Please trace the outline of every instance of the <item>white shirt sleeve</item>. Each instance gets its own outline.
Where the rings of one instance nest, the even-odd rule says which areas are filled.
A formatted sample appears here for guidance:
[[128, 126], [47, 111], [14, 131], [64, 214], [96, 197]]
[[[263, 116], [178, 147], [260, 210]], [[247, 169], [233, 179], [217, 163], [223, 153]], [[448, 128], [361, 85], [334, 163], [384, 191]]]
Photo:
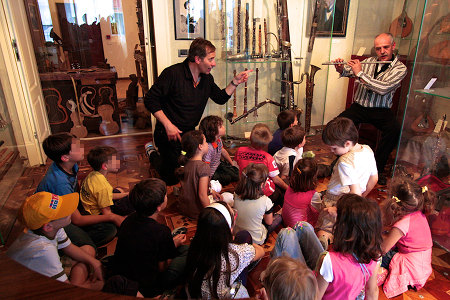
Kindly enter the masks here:
[[357, 182], [354, 182], [355, 175], [354, 168], [351, 166], [345, 163], [342, 162], [338, 164], [339, 174], [339, 179], [340, 181], [342, 186], [349, 186], [356, 183]]
[[323, 202], [321, 198], [321, 194], [317, 192], [316, 191], [311, 199], [311, 205], [316, 211], [320, 211], [321, 210], [323, 206]]
[[68, 237], [63, 228], [59, 229], [56, 235], [56, 240], [58, 244], [57, 246], [58, 250], [59, 250], [63, 249], [67, 247], [71, 244], [71, 240]]
[[329, 253], [327, 253], [324, 258], [320, 269], [320, 273], [324, 279], [326, 281], [329, 283], [333, 281], [334, 278], [333, 273], [332, 265], [331, 260]]

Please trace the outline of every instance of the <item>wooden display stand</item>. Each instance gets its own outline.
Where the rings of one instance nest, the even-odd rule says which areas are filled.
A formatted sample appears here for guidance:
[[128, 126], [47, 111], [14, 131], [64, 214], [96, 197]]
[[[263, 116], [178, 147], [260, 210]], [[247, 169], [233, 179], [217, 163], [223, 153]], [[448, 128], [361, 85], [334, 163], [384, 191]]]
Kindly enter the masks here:
[[[79, 109], [82, 119], [82, 124], [87, 128], [88, 132], [105, 134], [105, 132], [100, 130], [100, 125], [102, 124], [102, 116], [99, 114], [98, 107], [104, 105], [111, 105], [113, 109], [112, 112], [112, 120], [103, 120], [103, 121], [114, 122], [118, 124], [118, 132], [120, 132], [120, 120], [116, 89], [117, 73], [113, 66], [109, 69], [105, 69], [95, 68], [74, 70], [66, 72], [62, 72], [40, 73], [40, 77], [50, 125], [52, 133], [63, 132], [70, 132], [74, 124], [70, 117], [74, 110]], [[72, 81], [72, 77], [76, 83], [77, 95], [75, 93]], [[107, 132], [107, 135], [118, 133], [116, 132]], [[78, 105], [76, 98], [78, 94], [79, 100]]]

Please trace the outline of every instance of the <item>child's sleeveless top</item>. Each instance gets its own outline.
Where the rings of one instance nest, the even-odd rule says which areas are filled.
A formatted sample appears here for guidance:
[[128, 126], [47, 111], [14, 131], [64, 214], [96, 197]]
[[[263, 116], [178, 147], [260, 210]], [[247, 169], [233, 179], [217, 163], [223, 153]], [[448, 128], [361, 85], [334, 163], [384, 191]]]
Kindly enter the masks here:
[[[339, 253], [331, 251], [328, 253], [330, 255], [333, 273], [333, 281], [330, 282], [322, 299], [336, 300], [340, 299], [344, 300], [351, 299], [356, 299], [356, 298], [365, 286], [376, 267], [377, 262], [372, 261], [368, 264], [362, 264], [360, 265], [352, 255]], [[366, 267], [368, 272], [363, 273], [362, 265]]]

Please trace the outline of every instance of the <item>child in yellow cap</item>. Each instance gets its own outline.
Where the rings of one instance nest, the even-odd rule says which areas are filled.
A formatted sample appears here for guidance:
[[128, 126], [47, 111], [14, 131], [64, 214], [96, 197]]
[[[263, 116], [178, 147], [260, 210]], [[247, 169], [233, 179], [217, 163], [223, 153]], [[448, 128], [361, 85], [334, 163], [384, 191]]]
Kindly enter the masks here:
[[[16, 239], [7, 252], [7, 255], [24, 266], [41, 274], [63, 282], [69, 282], [75, 285], [97, 290], [101, 289], [103, 285], [103, 278], [101, 264], [98, 260], [91, 256], [80, 248], [72, 244], [62, 227], [69, 225], [71, 221], [71, 215], [78, 206], [79, 194], [75, 193], [60, 196], [46, 192], [39, 192], [27, 198], [19, 211], [19, 220], [26, 226], [27, 231], [23, 233]], [[70, 281], [65, 273], [57, 250], [61, 250], [67, 255], [76, 261], [71, 270]], [[90, 269], [93, 273], [90, 280]]]

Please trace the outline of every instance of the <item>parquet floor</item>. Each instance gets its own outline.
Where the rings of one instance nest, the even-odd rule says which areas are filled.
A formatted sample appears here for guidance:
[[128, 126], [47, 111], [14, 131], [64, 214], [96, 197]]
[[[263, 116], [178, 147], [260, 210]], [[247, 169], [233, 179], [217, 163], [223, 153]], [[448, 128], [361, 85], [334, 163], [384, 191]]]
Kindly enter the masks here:
[[[157, 174], [150, 167], [144, 152], [144, 145], [151, 140], [151, 134], [126, 137], [111, 137], [102, 139], [83, 141], [86, 154], [93, 147], [99, 145], [106, 145], [115, 147], [118, 151], [121, 161], [121, 168], [117, 174], [109, 174], [108, 179], [113, 186], [130, 189], [141, 180]], [[47, 162], [46, 166], [40, 166], [26, 169], [15, 185], [12, 192], [3, 207], [0, 208], [0, 231], [6, 241], [7, 248], [23, 229], [22, 225], [16, 221], [17, 211], [25, 198], [32, 194], [45, 173], [51, 162]], [[450, 299], [450, 283], [449, 279], [450, 269], [450, 253], [436, 246], [433, 250], [433, 274], [423, 289], [417, 292], [409, 291], [393, 299], [399, 300], [414, 299]], [[169, 207], [161, 214], [160, 221], [165, 223], [172, 229], [179, 226], [188, 226], [188, 241], [195, 235], [196, 222], [180, 216], [173, 207], [177, 199], [173, 194], [172, 187], [168, 187]], [[266, 254], [262, 261], [250, 273], [248, 281], [248, 289], [251, 295], [254, 295], [254, 291], [260, 287], [259, 276], [267, 264], [276, 238], [276, 233], [272, 233], [268, 241], [264, 246], [266, 250]], [[312, 150], [316, 155], [316, 159], [321, 163], [329, 163], [335, 158], [322, 143], [319, 135], [315, 137], [308, 137], [305, 151]], [[385, 187], [376, 186], [369, 196], [380, 202], [385, 196]], [[79, 178], [84, 178], [91, 170], [85, 158], [80, 164]], [[318, 187], [318, 191], [326, 188], [327, 180], [323, 180]], [[381, 289], [379, 299], [386, 299]], [[236, 147], [229, 152], [234, 152]]]

